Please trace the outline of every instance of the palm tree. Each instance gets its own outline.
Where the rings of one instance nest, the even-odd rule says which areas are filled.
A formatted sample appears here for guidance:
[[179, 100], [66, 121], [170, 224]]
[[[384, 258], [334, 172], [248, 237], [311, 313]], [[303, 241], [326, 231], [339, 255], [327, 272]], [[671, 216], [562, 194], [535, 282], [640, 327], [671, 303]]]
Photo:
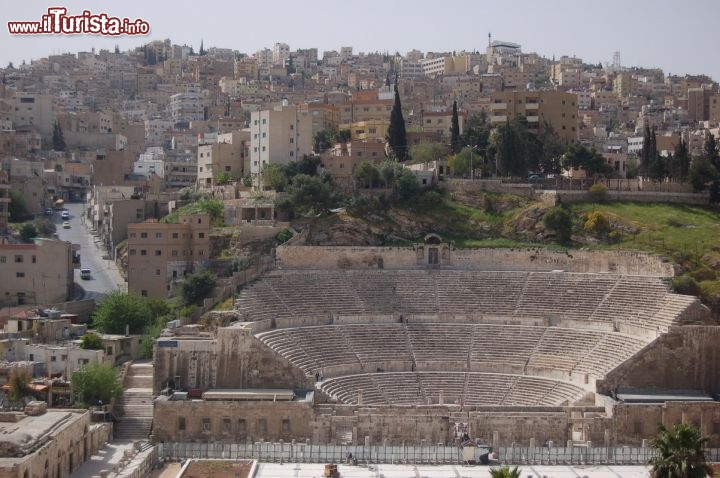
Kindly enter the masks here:
[[499, 468], [492, 468], [488, 471], [490, 471], [491, 478], [520, 478], [521, 472], [517, 465], [512, 469], [508, 466], [504, 466]]
[[706, 476], [712, 476], [713, 470], [706, 462], [703, 447], [708, 440], [707, 436], [702, 438], [700, 431], [695, 426], [688, 424], [675, 424], [672, 430], [667, 429], [664, 425], [660, 425], [658, 434], [651, 442], [652, 447], [658, 452], [658, 456], [649, 460], [652, 467], [652, 478], [702, 478]]

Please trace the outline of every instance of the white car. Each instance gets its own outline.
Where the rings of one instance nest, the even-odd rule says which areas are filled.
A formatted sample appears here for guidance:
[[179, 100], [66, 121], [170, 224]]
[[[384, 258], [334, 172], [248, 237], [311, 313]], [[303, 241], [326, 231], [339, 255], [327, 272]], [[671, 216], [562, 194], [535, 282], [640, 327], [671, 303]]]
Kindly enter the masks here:
[[72, 227], [71, 226], [69, 222], [68, 221], [64, 221], [62, 224], [62, 226], [64, 229], [68, 229]]
[[61, 216], [62, 219], [67, 220], [65, 219], [70, 219], [70, 213], [67, 211], [62, 211]]
[[87, 268], [83, 268], [81, 269], [80, 270], [80, 275], [81, 279], [86, 280], [92, 279], [91, 278], [91, 270]]

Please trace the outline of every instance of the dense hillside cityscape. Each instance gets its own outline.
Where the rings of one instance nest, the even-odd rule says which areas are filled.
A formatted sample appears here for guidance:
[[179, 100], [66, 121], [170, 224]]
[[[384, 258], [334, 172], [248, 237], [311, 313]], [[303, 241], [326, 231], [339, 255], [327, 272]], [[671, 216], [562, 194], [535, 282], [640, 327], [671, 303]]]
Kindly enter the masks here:
[[[573, 56], [545, 57], [522, 45], [488, 36], [487, 43], [468, 51], [357, 52], [351, 45], [327, 52], [280, 43], [254, 52], [154, 40], [135, 48], [57, 54], [0, 68], [0, 384], [0, 477], [121, 476], [213, 476], [219, 465], [168, 466], [167, 462], [195, 458], [240, 459], [227, 467], [228, 476], [281, 476], [267, 463], [328, 463], [323, 476], [340, 476], [337, 467], [377, 463], [438, 464], [601, 465], [636, 465], [646, 476], [664, 430], [706, 436], [705, 447], [720, 447], [719, 377], [720, 241], [716, 236], [720, 195], [720, 90], [713, 78], [623, 64], [621, 51], [599, 65]], [[102, 464], [92, 461], [110, 445], [124, 458]]]

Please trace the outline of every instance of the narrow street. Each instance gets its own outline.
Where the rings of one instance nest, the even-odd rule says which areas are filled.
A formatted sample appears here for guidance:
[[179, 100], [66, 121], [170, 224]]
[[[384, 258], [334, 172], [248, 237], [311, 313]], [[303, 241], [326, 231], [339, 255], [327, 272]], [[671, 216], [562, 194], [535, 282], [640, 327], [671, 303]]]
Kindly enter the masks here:
[[80, 246], [81, 267], [91, 269], [91, 278], [84, 280], [80, 278], [80, 269], [75, 269], [75, 284], [83, 290], [82, 299], [99, 299], [103, 294], [115, 290], [127, 291], [127, 284], [108, 254], [106, 249], [101, 243], [98, 237], [92, 235], [92, 231], [87, 228], [82, 218], [84, 203], [66, 203], [66, 207], [70, 214], [69, 224], [70, 228], [63, 228], [63, 220], [59, 212], [54, 213], [52, 219], [56, 225], [58, 237], [62, 240], [69, 241]]

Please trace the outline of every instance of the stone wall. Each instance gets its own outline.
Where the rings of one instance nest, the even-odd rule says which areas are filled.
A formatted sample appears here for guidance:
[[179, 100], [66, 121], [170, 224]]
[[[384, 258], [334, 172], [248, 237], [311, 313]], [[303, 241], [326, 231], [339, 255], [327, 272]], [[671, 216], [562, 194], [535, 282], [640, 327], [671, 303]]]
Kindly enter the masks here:
[[[655, 255], [624, 251], [578, 251], [560, 252], [541, 249], [455, 249], [441, 244], [439, 248], [447, 247], [441, 256], [440, 268], [449, 269], [504, 271], [542, 271], [563, 270], [568, 272], [589, 273], [610, 272], [620, 274], [672, 277], [675, 273], [672, 264]], [[433, 245], [420, 245], [415, 247], [323, 247], [285, 245], [277, 248], [276, 256], [279, 267], [286, 269], [377, 269], [400, 270], [427, 269], [426, 251], [421, 248], [430, 249]]]
[[[629, 201], [647, 203], [663, 203], [682, 204], [705, 205], [709, 204], [709, 195], [705, 193], [661, 192], [633, 191], [621, 191], [609, 190], [605, 196], [607, 201]], [[552, 191], [547, 190], [543, 191], [538, 191], [538, 199], [548, 204], [554, 205], [562, 203], [566, 204], [591, 201], [587, 191], [580, 191], [562, 190]]]
[[224, 442], [232, 443], [260, 441], [297, 440], [312, 439], [314, 425], [312, 403], [306, 402], [238, 401], [210, 401], [198, 400], [172, 401], [160, 399], [154, 402], [153, 435], [155, 441], [169, 441]]
[[180, 383], [175, 383], [176, 388], [199, 388], [203, 390], [214, 388], [272, 388], [295, 389], [305, 387], [312, 388], [312, 380], [304, 375], [301, 370], [254, 338], [251, 334], [252, 328], [241, 324], [218, 329], [217, 338], [161, 337], [156, 344], [154, 355], [154, 390], [156, 394], [177, 376], [181, 377]]
[[601, 393], [608, 394], [620, 387], [687, 389], [701, 389], [707, 393], [714, 394], [720, 391], [720, 328], [711, 326], [678, 326], [670, 328], [668, 333], [661, 336], [619, 367], [608, 373], [604, 379], [597, 382], [597, 390]]
[[710, 438], [708, 447], [716, 447], [720, 445], [720, 436], [717, 432], [720, 427], [720, 402], [669, 402], [662, 404], [619, 404], [616, 408], [612, 420], [613, 442], [631, 445], [641, 445], [643, 439], [650, 438], [656, 434], [660, 423], [670, 428], [677, 423], [692, 423], [700, 429], [702, 435]]

